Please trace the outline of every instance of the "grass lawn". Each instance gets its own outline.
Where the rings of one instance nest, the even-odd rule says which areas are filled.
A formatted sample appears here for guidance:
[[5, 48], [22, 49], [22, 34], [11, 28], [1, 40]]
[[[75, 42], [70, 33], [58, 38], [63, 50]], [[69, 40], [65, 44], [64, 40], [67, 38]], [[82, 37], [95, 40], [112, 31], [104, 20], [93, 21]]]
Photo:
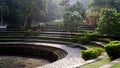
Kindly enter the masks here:
[[109, 68], [120, 68], [120, 63], [118, 63], [114, 65]]
[[99, 68], [101, 66], [106, 64], [110, 62], [110, 58], [107, 56], [102, 59], [96, 62], [89, 64], [79, 67], [80, 68]]

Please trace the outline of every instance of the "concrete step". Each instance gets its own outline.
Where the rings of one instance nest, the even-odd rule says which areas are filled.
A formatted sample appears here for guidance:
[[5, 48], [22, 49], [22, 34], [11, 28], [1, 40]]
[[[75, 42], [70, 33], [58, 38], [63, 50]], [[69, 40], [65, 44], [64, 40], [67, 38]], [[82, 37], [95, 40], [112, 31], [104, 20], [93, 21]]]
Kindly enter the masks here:
[[46, 31], [42, 31], [41, 34], [50, 34], [63, 35], [74, 35], [79, 33], [74, 32], [70, 33], [72, 32], [52, 32]]
[[106, 44], [103, 43], [98, 41], [90, 41], [90, 43], [96, 45], [94, 46], [104, 47]]
[[64, 41], [71, 41], [71, 38], [58, 37], [49, 37], [45, 36], [42, 36], [38, 37], [0, 37], [1, 40], [7, 39], [5, 40], [10, 39], [37, 39], [40, 40], [38, 39], [45, 40], [51, 40]]
[[[74, 37], [70, 35], [66, 35], [54, 34], [40, 34], [40, 36], [53, 37], [62, 37], [67, 38], [71, 38]], [[39, 37], [39, 36], [38, 35], [38, 37]]]

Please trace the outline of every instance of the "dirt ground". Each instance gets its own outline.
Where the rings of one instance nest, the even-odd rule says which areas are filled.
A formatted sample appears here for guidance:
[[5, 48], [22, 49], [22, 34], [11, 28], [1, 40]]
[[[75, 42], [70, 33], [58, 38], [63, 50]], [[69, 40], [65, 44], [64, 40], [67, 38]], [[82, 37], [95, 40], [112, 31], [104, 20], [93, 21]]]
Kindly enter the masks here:
[[12, 57], [14, 56], [10, 57], [1, 56], [0, 59], [0, 68], [33, 68], [44, 65], [50, 63], [49, 61], [42, 59], [26, 58], [24, 57], [15, 57], [17, 56]]

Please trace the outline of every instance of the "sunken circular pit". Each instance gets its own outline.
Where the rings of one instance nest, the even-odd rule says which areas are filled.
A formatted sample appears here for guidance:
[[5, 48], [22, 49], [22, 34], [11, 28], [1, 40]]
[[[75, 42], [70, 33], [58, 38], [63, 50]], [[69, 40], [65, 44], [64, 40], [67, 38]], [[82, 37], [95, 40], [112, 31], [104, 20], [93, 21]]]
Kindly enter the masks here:
[[62, 49], [61, 49], [54, 47], [46, 46], [42, 45], [26, 43], [22, 42], [24, 43], [0, 43], [0, 56], [16, 56], [23, 57], [32, 58], [43, 59], [47, 60], [51, 63], [63, 58], [67, 55], [67, 52]]

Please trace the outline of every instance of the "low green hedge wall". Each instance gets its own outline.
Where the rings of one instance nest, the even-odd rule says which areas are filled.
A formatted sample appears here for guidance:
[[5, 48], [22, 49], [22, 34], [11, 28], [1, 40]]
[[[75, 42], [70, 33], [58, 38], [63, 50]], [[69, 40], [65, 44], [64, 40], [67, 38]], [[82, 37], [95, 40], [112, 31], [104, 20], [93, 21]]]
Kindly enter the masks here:
[[105, 46], [105, 49], [107, 53], [111, 59], [115, 59], [120, 57], [120, 41], [111, 41], [110, 43]]
[[88, 42], [88, 41], [92, 40], [96, 40], [97, 36], [98, 38], [98, 33], [97, 32], [89, 31], [85, 31], [87, 32], [77, 34], [73, 37], [72, 42], [79, 42], [83, 44], [87, 44]]
[[95, 47], [96, 48], [91, 48], [87, 50], [83, 50], [82, 53], [82, 58], [86, 60], [94, 59], [95, 58], [102, 54], [104, 51], [104, 49], [103, 48], [99, 48]]

